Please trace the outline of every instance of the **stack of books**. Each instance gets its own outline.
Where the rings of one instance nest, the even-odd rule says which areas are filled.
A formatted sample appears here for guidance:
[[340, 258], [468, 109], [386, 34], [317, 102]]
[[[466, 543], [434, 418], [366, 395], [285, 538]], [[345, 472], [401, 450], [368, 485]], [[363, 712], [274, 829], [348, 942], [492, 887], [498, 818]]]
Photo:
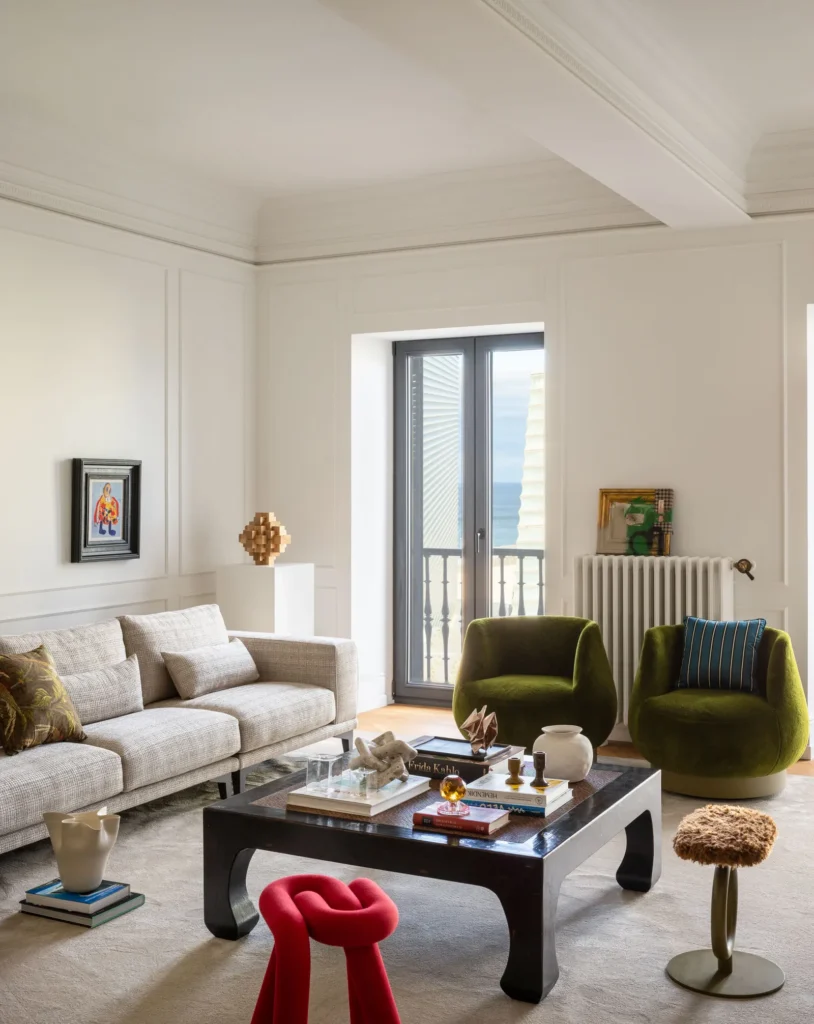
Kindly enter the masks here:
[[545, 788], [536, 788], [531, 786], [532, 776], [521, 776], [521, 785], [509, 785], [509, 774], [492, 772], [482, 778], [469, 784], [463, 802], [469, 806], [495, 808], [518, 814], [537, 815], [544, 816], [573, 799], [567, 780], [548, 780]]
[[442, 803], [436, 802], [412, 814], [414, 828], [433, 830], [464, 832], [480, 835], [489, 835], [508, 824], [510, 811], [482, 806], [472, 806], [468, 815], [464, 816], [446, 815], [438, 813]]
[[372, 817], [419, 795], [429, 789], [430, 778], [415, 776], [411, 774], [406, 781], [394, 780], [365, 797], [342, 791], [335, 793], [310, 789], [306, 786], [289, 792], [286, 800], [287, 808], [298, 810], [341, 813], [368, 817]]
[[25, 899], [20, 902], [20, 908], [23, 913], [59, 920], [89, 928], [93, 928], [121, 916], [142, 905], [146, 899], [143, 894], [132, 892], [127, 884], [103, 880], [99, 888], [90, 893], [82, 894], [67, 892], [58, 878], [27, 891]]
[[505, 744], [493, 744], [483, 756], [472, 755], [470, 742], [464, 740], [444, 737], [423, 736], [410, 742], [417, 751], [417, 755], [409, 764], [408, 768], [411, 774], [426, 776], [430, 778], [441, 779], [449, 775], [458, 775], [467, 783], [480, 778], [492, 771], [507, 771], [509, 757], [524, 756], [524, 747]]

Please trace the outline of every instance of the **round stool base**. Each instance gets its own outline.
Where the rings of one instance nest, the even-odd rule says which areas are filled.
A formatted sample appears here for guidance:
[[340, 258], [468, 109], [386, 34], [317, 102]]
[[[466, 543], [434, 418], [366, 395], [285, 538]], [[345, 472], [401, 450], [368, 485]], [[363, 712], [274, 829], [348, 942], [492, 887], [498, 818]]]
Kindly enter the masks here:
[[673, 981], [691, 990], [725, 998], [747, 998], [771, 994], [781, 988], [785, 981], [785, 976], [780, 967], [768, 959], [749, 953], [736, 950], [733, 954], [733, 971], [729, 974], [723, 974], [719, 971], [718, 960], [711, 949], [700, 949], [682, 953], [671, 959], [666, 968], [667, 973]]

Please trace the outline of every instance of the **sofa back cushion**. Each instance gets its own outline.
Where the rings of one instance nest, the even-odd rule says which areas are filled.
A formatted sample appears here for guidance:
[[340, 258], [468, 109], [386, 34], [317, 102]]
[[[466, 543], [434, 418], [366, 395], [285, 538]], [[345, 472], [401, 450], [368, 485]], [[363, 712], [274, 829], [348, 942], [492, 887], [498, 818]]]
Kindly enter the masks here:
[[82, 673], [62, 676], [62, 681], [70, 697], [83, 725], [103, 721], [144, 710], [138, 661], [134, 654], [119, 664]]
[[183, 653], [162, 652], [164, 661], [179, 695], [184, 699], [191, 699], [208, 693], [254, 682], [259, 679], [258, 669], [249, 651], [239, 639], [233, 639], [226, 646], [219, 644]]
[[120, 624], [115, 618], [104, 622], [65, 629], [6, 636], [0, 636], [0, 654], [16, 654], [28, 652], [44, 644], [48, 650], [60, 675], [82, 673], [122, 662], [127, 656]]
[[229, 639], [223, 618], [218, 605], [202, 605], [174, 611], [138, 616], [122, 616], [120, 620], [127, 656], [134, 654], [138, 657], [144, 705], [176, 696], [176, 692], [163, 660], [162, 652], [183, 653], [198, 648], [228, 643]]

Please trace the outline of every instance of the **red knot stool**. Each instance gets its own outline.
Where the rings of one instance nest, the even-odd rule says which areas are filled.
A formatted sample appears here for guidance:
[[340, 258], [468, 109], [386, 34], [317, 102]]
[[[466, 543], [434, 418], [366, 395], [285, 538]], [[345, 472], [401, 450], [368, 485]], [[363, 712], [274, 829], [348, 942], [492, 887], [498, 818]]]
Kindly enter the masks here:
[[393, 933], [398, 923], [398, 911], [392, 900], [371, 880], [360, 878], [347, 885], [335, 878], [321, 875], [295, 875], [270, 883], [260, 895], [259, 908], [274, 937], [274, 945], [252, 1019], [252, 1024], [307, 1024], [310, 980], [310, 939], [329, 945], [344, 947], [346, 957], [351, 1024], [400, 1024], [400, 1019], [377, 943]]
[[737, 870], [756, 865], [767, 859], [778, 833], [774, 821], [768, 814], [738, 806], [708, 805], [689, 814], [681, 822], [674, 838], [674, 850], [680, 858], [700, 864], [715, 866], [711, 910], [711, 948], [686, 952], [672, 958], [666, 968], [668, 975], [678, 984], [698, 992], [725, 997], [751, 997], [770, 994], [783, 986], [786, 977], [780, 967], [769, 960], [753, 954], [734, 950], [738, 902]]

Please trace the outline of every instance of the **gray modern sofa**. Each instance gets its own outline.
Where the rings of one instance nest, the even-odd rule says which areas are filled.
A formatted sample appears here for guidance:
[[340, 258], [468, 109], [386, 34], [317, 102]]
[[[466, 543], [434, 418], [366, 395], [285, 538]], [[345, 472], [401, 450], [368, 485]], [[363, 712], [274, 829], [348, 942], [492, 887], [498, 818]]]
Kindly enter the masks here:
[[[296, 639], [267, 634], [227, 631], [216, 604], [150, 615], [127, 616], [93, 625], [12, 636], [0, 636], [0, 654], [23, 653], [45, 643], [63, 677], [119, 665], [135, 653], [140, 671], [144, 710], [107, 718], [104, 702], [96, 702], [91, 722], [83, 720], [86, 741], [43, 744], [10, 756], [0, 753], [0, 853], [46, 837], [41, 813], [49, 810], [72, 811], [106, 805], [111, 813], [217, 778], [223, 795], [240, 788], [245, 768], [327, 737], [341, 737], [347, 750], [356, 721], [357, 655], [353, 641], [323, 638]], [[160, 652], [187, 652], [228, 642], [238, 636], [250, 652], [259, 672], [259, 680], [185, 700], [178, 696]]]

